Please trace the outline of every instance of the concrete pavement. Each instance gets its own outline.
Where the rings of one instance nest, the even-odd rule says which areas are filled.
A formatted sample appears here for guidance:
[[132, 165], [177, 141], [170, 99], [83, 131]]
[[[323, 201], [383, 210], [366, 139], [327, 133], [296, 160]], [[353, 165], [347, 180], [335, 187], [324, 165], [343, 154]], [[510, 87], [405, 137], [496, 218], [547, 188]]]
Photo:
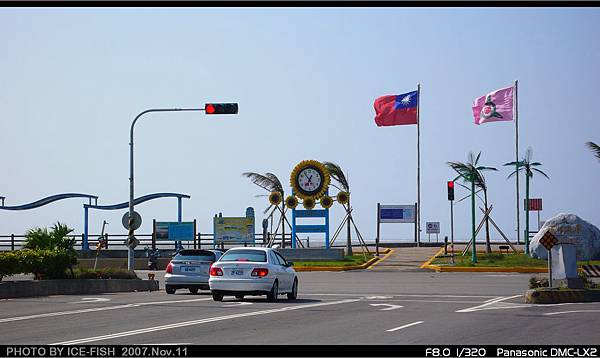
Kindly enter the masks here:
[[222, 302], [214, 302], [208, 293], [192, 295], [184, 289], [171, 296], [162, 291], [80, 296], [55, 296], [40, 298], [1, 300], [0, 305], [0, 344], [88, 344], [278, 344], [596, 344], [600, 304], [552, 305], [525, 305], [522, 296], [531, 274], [515, 274], [440, 273], [399, 269], [395, 271], [373, 270], [338, 272], [307, 272], [299, 274], [300, 282], [299, 299], [295, 301], [284, 299], [274, 303], [268, 302], [262, 297], [251, 297], [242, 301], [229, 296]]

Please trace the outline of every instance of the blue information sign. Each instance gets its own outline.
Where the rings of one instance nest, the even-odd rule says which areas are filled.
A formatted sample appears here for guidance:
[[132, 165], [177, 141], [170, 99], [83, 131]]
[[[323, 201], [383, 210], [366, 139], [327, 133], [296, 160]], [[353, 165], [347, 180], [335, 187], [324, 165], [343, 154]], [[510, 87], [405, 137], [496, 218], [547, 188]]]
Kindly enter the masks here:
[[194, 222], [156, 222], [156, 226], [155, 231], [157, 240], [170, 240], [175, 241], [194, 240]]

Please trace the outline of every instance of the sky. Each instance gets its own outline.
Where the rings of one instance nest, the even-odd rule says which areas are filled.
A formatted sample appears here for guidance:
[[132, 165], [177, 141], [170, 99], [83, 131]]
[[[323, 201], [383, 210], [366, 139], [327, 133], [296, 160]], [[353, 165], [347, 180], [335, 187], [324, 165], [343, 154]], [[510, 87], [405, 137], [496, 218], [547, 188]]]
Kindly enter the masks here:
[[[135, 197], [156, 192], [186, 193], [192, 198], [183, 200], [183, 221], [198, 219], [198, 232], [212, 232], [212, 217], [220, 211], [225, 216], [243, 216], [247, 206], [256, 209], [257, 231], [268, 203], [262, 190], [240, 174], [250, 171], [275, 173], [289, 190], [289, 176], [295, 164], [306, 159], [336, 162], [346, 171], [350, 185], [354, 220], [368, 242], [376, 236], [376, 204], [414, 204], [416, 200], [416, 126], [376, 127], [372, 102], [381, 95], [407, 93], [421, 83], [421, 240], [427, 242], [425, 222], [440, 221], [440, 240], [450, 233], [450, 213], [445, 183], [455, 177], [447, 161], [466, 161], [469, 151], [481, 152], [481, 164], [499, 169], [487, 175], [493, 220], [514, 241], [516, 233], [515, 182], [504, 163], [515, 160], [515, 122], [474, 124], [470, 107], [475, 98], [519, 81], [519, 157], [529, 145], [550, 180], [536, 174], [531, 181], [531, 198], [543, 198], [542, 220], [567, 211], [599, 226], [600, 163], [585, 145], [586, 140], [600, 143], [600, 117], [597, 110], [600, 76], [600, 8], [83, 8], [1, 8], [0, 13], [0, 141], [2, 145], [0, 191], [7, 206], [26, 204], [57, 193], [75, 192], [99, 195], [98, 204], [107, 205], [129, 201], [129, 129], [134, 116], [149, 108], [203, 107], [206, 102], [239, 102], [238, 116], [208, 116], [200, 112], [146, 114], [135, 127]], [[79, 234], [83, 232], [83, 199], [69, 199], [28, 211], [0, 211], [0, 235], [21, 234], [34, 227], [48, 227], [57, 221], [65, 222]], [[135, 206], [144, 219], [139, 233], [151, 233], [152, 219], [177, 221], [177, 199], [159, 199]], [[126, 234], [120, 220], [125, 211], [90, 211], [90, 235], [99, 234], [104, 219], [110, 234]], [[469, 239], [471, 223], [469, 200], [454, 204], [455, 240]], [[382, 224], [381, 241], [412, 241], [412, 224]], [[342, 220], [344, 211], [337, 203], [331, 210], [331, 235]], [[457, 200], [468, 194], [465, 189], [456, 187]], [[531, 214], [531, 229], [537, 229], [537, 215]], [[526, 190], [521, 176], [521, 199]], [[492, 240], [502, 240], [493, 230]]]

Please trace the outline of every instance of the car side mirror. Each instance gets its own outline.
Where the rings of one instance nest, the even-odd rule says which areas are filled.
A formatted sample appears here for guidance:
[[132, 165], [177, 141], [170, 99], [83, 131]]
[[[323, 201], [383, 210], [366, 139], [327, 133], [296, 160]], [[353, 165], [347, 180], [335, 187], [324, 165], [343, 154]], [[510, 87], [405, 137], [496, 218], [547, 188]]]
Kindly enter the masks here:
[[289, 261], [288, 260], [286, 267], [292, 267], [293, 266], [293, 262]]

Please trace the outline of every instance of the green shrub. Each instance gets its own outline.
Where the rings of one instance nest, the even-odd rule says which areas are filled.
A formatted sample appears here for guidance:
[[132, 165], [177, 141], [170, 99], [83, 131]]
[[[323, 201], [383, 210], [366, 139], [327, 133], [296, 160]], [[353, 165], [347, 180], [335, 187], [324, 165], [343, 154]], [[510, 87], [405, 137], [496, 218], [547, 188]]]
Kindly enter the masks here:
[[0, 279], [5, 276], [17, 274], [21, 273], [26, 274], [34, 274], [36, 279], [55, 279], [67, 277], [67, 269], [71, 269], [77, 262], [77, 257], [74, 257], [70, 251], [60, 249], [50, 250], [39, 250], [24, 249], [16, 251], [0, 253]]
[[79, 279], [138, 279], [136, 274], [125, 269], [105, 268], [95, 270], [91, 269], [80, 268], [75, 270], [75, 277]]

